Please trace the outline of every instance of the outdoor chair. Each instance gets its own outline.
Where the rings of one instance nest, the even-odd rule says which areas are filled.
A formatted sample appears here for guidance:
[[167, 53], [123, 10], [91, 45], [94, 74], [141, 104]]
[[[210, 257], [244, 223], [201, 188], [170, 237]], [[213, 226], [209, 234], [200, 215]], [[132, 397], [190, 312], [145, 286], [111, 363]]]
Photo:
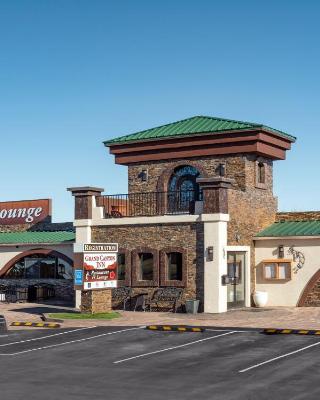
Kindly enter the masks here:
[[172, 287], [168, 287], [166, 288], [159, 288], [154, 291], [150, 299], [146, 301], [145, 307], [152, 311], [158, 311], [162, 310], [171, 311], [175, 313], [181, 304], [181, 300], [183, 289]]

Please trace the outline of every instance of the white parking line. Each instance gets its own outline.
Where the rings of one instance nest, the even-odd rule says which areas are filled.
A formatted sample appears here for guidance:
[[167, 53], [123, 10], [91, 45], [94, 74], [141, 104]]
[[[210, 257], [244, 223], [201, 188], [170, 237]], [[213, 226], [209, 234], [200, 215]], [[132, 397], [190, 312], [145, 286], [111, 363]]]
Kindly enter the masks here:
[[[215, 329], [205, 328], [206, 331], [219, 332], [230, 332], [230, 329]], [[239, 333], [249, 333], [253, 331], [237, 330], [232, 330], [232, 332]]]
[[[0, 347], [4, 347], [16, 344], [34, 341], [40, 340], [52, 337], [66, 334], [71, 333], [78, 331], [90, 329], [97, 327], [95, 326], [91, 326], [93, 327], [88, 327], [78, 328], [68, 331], [61, 332], [50, 335], [47, 335], [35, 338], [22, 340], [20, 341], [13, 342], [2, 344], [0, 344]], [[7, 334], [6, 336], [8, 336]]]
[[320, 345], [320, 341], [316, 343], [314, 343], [312, 344], [296, 350], [273, 358], [260, 363], [238, 371], [240, 373], [246, 372], [253, 369], [272, 362], [289, 356], [303, 351], [313, 347], [316, 346]]
[[180, 345], [167, 348], [155, 351], [142, 354], [124, 359], [112, 362], [115, 364], [123, 363], [124, 362], [143, 357], [150, 355], [156, 354], [172, 350], [192, 345], [198, 343], [213, 339], [214, 339], [231, 334], [236, 333], [235, 331], [231, 331], [218, 335], [190, 342]]
[[19, 352], [11, 353], [0, 353], [0, 356], [13, 356], [17, 355], [31, 352], [36, 351], [52, 348], [69, 344], [77, 343], [85, 341], [91, 340], [102, 337], [119, 333], [127, 332], [128, 331], [140, 329], [144, 329], [146, 327], [142, 327], [138, 327], [130, 328], [117, 331], [114, 331], [101, 334], [85, 338], [78, 339], [70, 341], [60, 343], [41, 347], [24, 350]]

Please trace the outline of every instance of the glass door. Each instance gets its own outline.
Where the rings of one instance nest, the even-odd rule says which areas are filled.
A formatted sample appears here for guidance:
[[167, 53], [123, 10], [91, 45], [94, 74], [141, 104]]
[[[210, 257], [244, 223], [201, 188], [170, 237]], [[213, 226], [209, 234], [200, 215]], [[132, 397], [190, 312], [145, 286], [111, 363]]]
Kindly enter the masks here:
[[246, 252], [228, 252], [227, 259], [227, 273], [229, 278], [229, 282], [227, 286], [227, 299], [228, 309], [238, 307], [244, 307], [245, 303], [245, 260]]

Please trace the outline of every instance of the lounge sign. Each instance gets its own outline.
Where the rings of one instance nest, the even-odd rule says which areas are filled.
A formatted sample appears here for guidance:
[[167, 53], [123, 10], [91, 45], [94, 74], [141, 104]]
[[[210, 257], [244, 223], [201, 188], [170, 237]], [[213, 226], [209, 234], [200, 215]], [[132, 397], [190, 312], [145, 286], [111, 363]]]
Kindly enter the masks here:
[[39, 200], [35, 200], [4, 202], [0, 202], [0, 225], [8, 225], [29, 224], [33, 224], [47, 219], [49, 223], [51, 220], [51, 199], [41, 199]]
[[84, 252], [83, 255], [83, 269], [84, 273], [83, 282], [83, 286], [84, 290], [111, 288], [117, 287], [117, 260], [118, 244], [114, 243], [92, 243], [90, 244], [84, 244], [83, 247]]

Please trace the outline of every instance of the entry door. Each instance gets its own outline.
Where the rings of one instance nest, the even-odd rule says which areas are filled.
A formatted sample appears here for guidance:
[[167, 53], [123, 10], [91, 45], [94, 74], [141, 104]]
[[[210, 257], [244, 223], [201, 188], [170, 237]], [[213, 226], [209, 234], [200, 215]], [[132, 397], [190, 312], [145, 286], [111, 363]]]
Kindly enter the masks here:
[[245, 304], [245, 265], [246, 257], [245, 259], [246, 252], [228, 252], [227, 259], [227, 266], [228, 270], [227, 272], [229, 279], [230, 283], [227, 285], [228, 309], [238, 307], [243, 307]]

